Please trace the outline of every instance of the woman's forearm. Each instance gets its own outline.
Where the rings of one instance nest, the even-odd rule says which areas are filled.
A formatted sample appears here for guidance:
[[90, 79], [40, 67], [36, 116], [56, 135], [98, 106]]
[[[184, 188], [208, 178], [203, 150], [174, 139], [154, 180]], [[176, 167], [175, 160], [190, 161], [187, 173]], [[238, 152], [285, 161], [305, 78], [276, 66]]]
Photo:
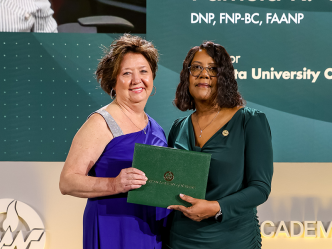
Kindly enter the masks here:
[[116, 178], [108, 178], [94, 177], [77, 174], [72, 173], [67, 175], [61, 176], [59, 185], [61, 193], [65, 195], [71, 195], [76, 197], [87, 198], [91, 198], [105, 196], [118, 194], [119, 193], [116, 189], [114, 182]]
[[135, 168], [130, 167], [122, 169], [118, 176], [114, 178], [93, 177], [80, 174], [80, 173], [64, 171], [63, 172], [60, 177], [60, 190], [62, 194], [66, 194], [78, 197], [87, 198], [91, 198], [112, 195], [128, 192], [130, 190], [140, 188], [141, 186], [146, 184], [147, 178], [143, 172]]

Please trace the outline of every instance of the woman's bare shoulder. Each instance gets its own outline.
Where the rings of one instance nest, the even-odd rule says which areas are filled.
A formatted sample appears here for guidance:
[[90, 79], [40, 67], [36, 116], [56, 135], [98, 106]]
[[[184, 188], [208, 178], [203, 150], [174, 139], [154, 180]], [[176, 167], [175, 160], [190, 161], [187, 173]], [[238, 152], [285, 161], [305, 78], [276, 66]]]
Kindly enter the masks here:
[[81, 138], [85, 140], [84, 138], [86, 138], [92, 142], [94, 139], [101, 140], [99, 139], [104, 140], [109, 142], [113, 137], [112, 133], [111, 133], [105, 120], [103, 116], [98, 113], [93, 113], [86, 121], [78, 131], [76, 135], [75, 134], [75, 138]]

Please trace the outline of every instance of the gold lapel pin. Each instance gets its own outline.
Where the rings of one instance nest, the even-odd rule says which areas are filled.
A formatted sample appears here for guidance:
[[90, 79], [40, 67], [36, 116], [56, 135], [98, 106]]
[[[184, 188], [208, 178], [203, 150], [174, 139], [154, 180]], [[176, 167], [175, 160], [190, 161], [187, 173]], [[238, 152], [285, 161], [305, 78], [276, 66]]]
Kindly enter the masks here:
[[229, 131], [225, 130], [224, 129], [222, 133], [224, 137], [225, 136], [228, 136], [229, 135]]

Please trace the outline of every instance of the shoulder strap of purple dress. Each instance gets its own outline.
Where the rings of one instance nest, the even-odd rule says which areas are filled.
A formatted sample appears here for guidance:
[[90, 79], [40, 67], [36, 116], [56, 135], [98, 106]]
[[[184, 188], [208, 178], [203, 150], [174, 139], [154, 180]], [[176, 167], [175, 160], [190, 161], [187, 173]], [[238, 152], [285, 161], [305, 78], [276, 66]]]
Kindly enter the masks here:
[[90, 114], [88, 118], [93, 114], [96, 113], [100, 114], [105, 120], [110, 130], [113, 135], [114, 138], [119, 136], [123, 135], [123, 133], [121, 129], [114, 119], [113, 118], [110, 113], [103, 109], [100, 109]]

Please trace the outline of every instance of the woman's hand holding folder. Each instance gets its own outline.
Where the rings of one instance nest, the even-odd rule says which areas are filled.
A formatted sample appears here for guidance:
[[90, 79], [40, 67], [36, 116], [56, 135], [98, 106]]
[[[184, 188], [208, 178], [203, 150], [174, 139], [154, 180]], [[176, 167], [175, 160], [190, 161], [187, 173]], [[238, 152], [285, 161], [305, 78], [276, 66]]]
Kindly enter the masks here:
[[219, 203], [216, 201], [209, 201], [202, 199], [198, 199], [182, 194], [179, 195], [181, 199], [192, 204], [192, 205], [193, 206], [187, 207], [180, 205], [172, 205], [166, 208], [180, 211], [187, 217], [197, 222], [199, 222], [203, 220], [208, 218], [213, 217], [219, 212], [220, 208]]
[[116, 193], [125, 193], [129, 191], [130, 190], [139, 188], [143, 185], [145, 185], [148, 179], [145, 175], [145, 173], [138, 169], [134, 168], [130, 167], [132, 168], [126, 168], [121, 170], [120, 174], [117, 177], [113, 178], [113, 184], [112, 184]]

